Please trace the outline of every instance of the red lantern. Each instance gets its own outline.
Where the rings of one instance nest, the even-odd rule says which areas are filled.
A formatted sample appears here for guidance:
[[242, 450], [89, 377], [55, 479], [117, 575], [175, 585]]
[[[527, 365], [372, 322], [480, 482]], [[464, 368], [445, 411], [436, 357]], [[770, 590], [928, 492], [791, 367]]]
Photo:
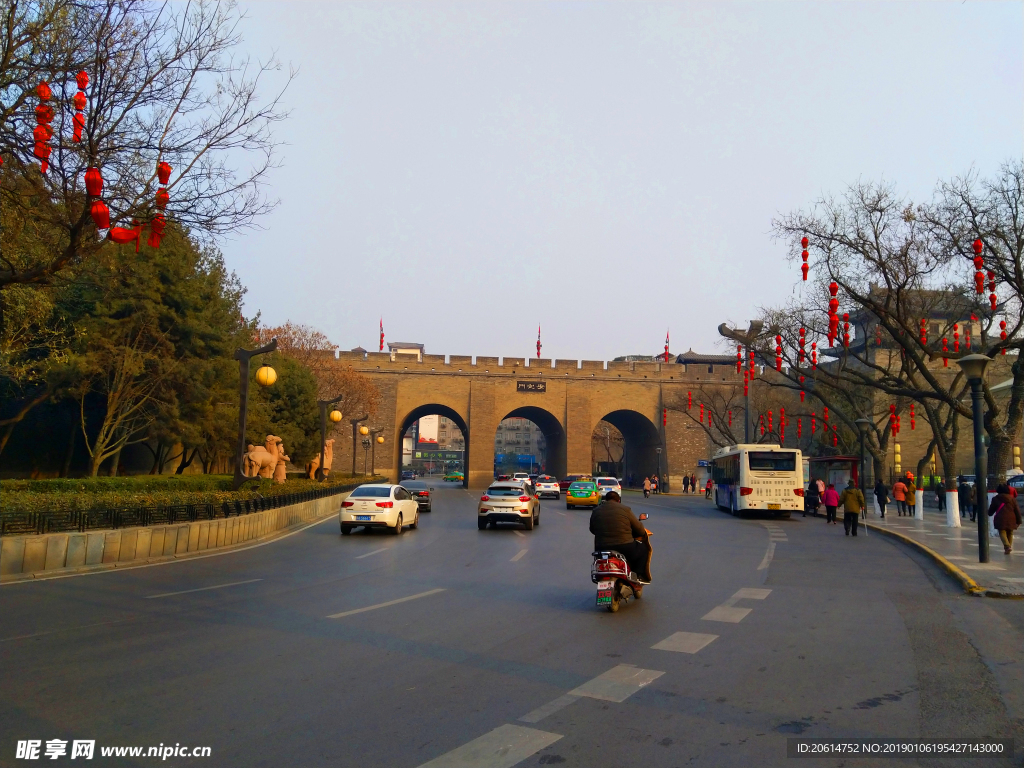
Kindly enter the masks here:
[[41, 161], [42, 168], [42, 172], [46, 172], [48, 165], [47, 161], [52, 150], [48, 145], [43, 142], [36, 142], [34, 148], [34, 156]]
[[749, 393], [748, 385], [749, 383], [749, 371], [744, 371], [744, 397], [747, 397]]
[[954, 332], [954, 352], [959, 352], [959, 336], [960, 336], [958, 328], [959, 328], [958, 324], [954, 324], [953, 328]]
[[768, 416], [767, 422], [768, 426], [768, 432], [771, 433], [773, 426], [773, 413], [770, 409], [767, 414]]
[[806, 262], [801, 265], [802, 277], [803, 281], [807, 281], [808, 277], [809, 266]]
[[667, 408], [663, 408], [663, 426], [667, 426]]
[[85, 173], [85, 183], [88, 196], [97, 197], [102, 196], [104, 180], [99, 169], [95, 167], [89, 167]]
[[997, 307], [997, 297], [994, 292], [989, 295], [990, 307], [992, 311], [996, 311]]
[[916, 422], [915, 419], [915, 407], [912, 402], [910, 405], [909, 413], [911, 421], [911, 430], [914, 431]]
[[827, 423], [829, 419], [829, 415], [828, 408], [827, 406], [823, 408], [823, 420]]
[[166, 224], [166, 219], [163, 214], [158, 213], [150, 223], [151, 233], [147, 243], [154, 248], [159, 248], [160, 243]]
[[159, 183], [164, 186], [168, 183], [172, 168], [167, 162], [161, 161], [157, 166], [157, 172]]
[[704, 405], [702, 402], [700, 405], [700, 415], [699, 419], [700, 423], [703, 423], [704, 417]]
[[138, 241], [139, 232], [133, 229], [129, 229], [120, 227], [113, 227], [108, 233], [108, 238], [114, 242], [120, 244], [125, 244]]
[[51, 149], [47, 143], [52, 137], [52, 130], [49, 125], [53, 118], [53, 108], [46, 103], [52, 96], [52, 91], [44, 80], [37, 88], [37, 93], [41, 101], [35, 109], [37, 127], [34, 131], [35, 146], [33, 155], [40, 160], [41, 172], [45, 174], [48, 169], [48, 159], [51, 153]]
[[37, 93], [39, 97], [43, 101], [48, 101], [52, 96], [52, 92], [47, 82], [43, 80], [37, 87]]
[[95, 224], [98, 229], [108, 229], [110, 225], [109, 210], [105, 203], [101, 200], [95, 200], [90, 207], [90, 214]]
[[759, 420], [760, 431], [762, 438], [765, 433], [764, 416], [765, 415], [761, 414]]
[[983, 250], [983, 244], [980, 239], [976, 239], [973, 243], [973, 247], [974, 253], [980, 255]]
[[976, 294], [981, 295], [984, 291], [984, 276], [983, 271], [977, 270], [974, 277], [975, 283]]
[[72, 104], [76, 111], [76, 113], [73, 118], [73, 141], [80, 142], [85, 125], [85, 120], [83, 112], [87, 104], [87, 98], [84, 90], [88, 83], [88, 76], [83, 70], [76, 78], [79, 86], [79, 90], [72, 99]]
[[798, 417], [797, 428], [797, 436], [799, 440], [802, 436], [802, 419]]
[[812, 412], [811, 419], [811, 432], [812, 438], [816, 431], [816, 413]]
[[[948, 353], [947, 338], [942, 338], [942, 350], [943, 354]], [[948, 367], [948, 358], [943, 356], [944, 367]]]
[[688, 391], [688, 403], [687, 408], [688, 410], [692, 408], [692, 392]]
[[76, 113], [73, 117], [73, 140], [76, 142], [80, 142], [85, 125], [85, 120], [84, 115], [80, 113]]
[[834, 427], [833, 430], [833, 446], [837, 448], [838, 442], [838, 436], [837, 432]]
[[732, 423], [732, 409], [728, 410], [728, 426], [731, 427]]
[[47, 124], [53, 121], [54, 112], [51, 106], [44, 104], [39, 104], [35, 109], [37, 124]]
[[155, 205], [160, 210], [164, 210], [169, 202], [169, 194], [165, 188], [160, 188], [155, 195]]
[[811, 346], [812, 346], [811, 354], [812, 366], [812, 370], [816, 370], [817, 366], [817, 361], [816, 342], [812, 342]]

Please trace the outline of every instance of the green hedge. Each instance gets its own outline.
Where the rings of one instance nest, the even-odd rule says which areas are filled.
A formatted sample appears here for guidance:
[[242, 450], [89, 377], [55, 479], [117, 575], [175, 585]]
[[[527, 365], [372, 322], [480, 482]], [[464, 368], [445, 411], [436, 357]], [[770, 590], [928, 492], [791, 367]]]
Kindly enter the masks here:
[[297, 478], [278, 484], [269, 479], [248, 480], [239, 491], [231, 491], [232, 477], [225, 475], [193, 475], [189, 476], [133, 476], [108, 478], [25, 480], [0, 480], [0, 511], [13, 513], [82, 511], [192, 504], [218, 503], [284, 494], [298, 493], [316, 488], [382, 480], [346, 475], [332, 475], [323, 484], [304, 478]]

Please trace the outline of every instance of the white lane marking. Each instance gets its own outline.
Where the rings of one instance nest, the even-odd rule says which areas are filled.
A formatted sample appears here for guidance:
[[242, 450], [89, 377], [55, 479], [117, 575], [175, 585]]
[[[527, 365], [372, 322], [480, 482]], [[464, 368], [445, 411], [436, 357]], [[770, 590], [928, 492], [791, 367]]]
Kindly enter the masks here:
[[506, 724], [445, 754], [423, 764], [418, 768], [510, 768], [560, 739], [562, 735], [510, 724]]
[[525, 537], [525, 535], [523, 532], [516, 530], [515, 530], [512, 532], [521, 537]]
[[550, 715], [568, 706], [577, 701], [581, 697], [571, 694], [566, 694], [547, 703], [519, 718], [519, 721], [529, 723], [536, 723]]
[[732, 599], [736, 600], [741, 599], [752, 599], [763, 600], [771, 593], [772, 589], [756, 588], [742, 588], [734, 594]]
[[108, 621], [76, 626], [63, 627], [59, 629], [45, 631], [28, 634], [0, 639], [0, 643], [43, 636], [99, 626], [103, 626], [111, 624], [116, 624], [134, 621], [134, 618], [127, 619]]
[[1008, 577], [1003, 577], [999, 580], [1002, 581], [1012, 583], [1024, 583], [1024, 578]]
[[774, 541], [770, 541], [765, 555], [761, 563], [757, 569], [758, 571], [767, 569], [772, 561], [776, 545]]
[[750, 613], [752, 609], [744, 608], [740, 608], [722, 605], [716, 607], [702, 617], [702, 620], [734, 623], [738, 623]]
[[702, 649], [718, 638], [718, 635], [686, 632], [677, 632], [651, 647], [653, 649], [694, 654]]
[[555, 510], [556, 514], [558, 514], [562, 516], [566, 516], [566, 513], [561, 511]]
[[358, 556], [354, 559], [361, 559], [383, 552], [387, 551], [388, 548], [382, 548]]
[[518, 552], [513, 558], [511, 558], [510, 562], [515, 562], [522, 558], [528, 551], [527, 549], [523, 549]]
[[217, 589], [262, 581], [261, 578], [228, 583], [200, 588], [152, 595], [145, 597], [148, 599], [160, 598], [178, 595]]
[[401, 598], [370, 606], [329, 615], [324, 618], [332, 619], [339, 618], [364, 612], [371, 611], [409, 601], [414, 600], [446, 591], [444, 588], [438, 588], [406, 597]]
[[613, 702], [621, 702], [651, 682], [664, 674], [664, 672], [638, 668], [632, 665], [623, 664], [615, 667], [569, 692], [571, 695], [588, 697]]

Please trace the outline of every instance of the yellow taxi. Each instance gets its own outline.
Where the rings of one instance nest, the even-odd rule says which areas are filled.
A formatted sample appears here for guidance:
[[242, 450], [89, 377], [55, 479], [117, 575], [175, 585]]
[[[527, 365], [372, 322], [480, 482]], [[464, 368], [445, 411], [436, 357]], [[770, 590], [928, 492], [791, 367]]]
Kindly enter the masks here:
[[599, 505], [601, 501], [600, 493], [596, 482], [591, 480], [572, 482], [566, 492], [566, 509], [572, 509], [579, 506], [594, 507]]

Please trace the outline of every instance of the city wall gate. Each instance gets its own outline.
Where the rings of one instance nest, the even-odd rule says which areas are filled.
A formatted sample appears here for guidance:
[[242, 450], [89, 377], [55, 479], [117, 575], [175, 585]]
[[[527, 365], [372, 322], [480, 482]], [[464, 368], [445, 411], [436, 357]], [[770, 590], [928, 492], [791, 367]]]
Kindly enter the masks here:
[[[670, 489], [680, 489], [683, 475], [695, 471], [698, 460], [708, 458], [712, 447], [701, 427], [682, 414], [668, 411], [667, 425], [662, 425], [662, 408], [673, 403], [685, 404], [689, 389], [712, 382], [730, 386], [737, 382], [734, 366], [683, 365], [675, 363], [586, 361], [510, 358], [483, 357], [431, 355], [399, 354], [342, 352], [337, 361], [371, 377], [382, 394], [379, 411], [366, 425], [374, 429], [383, 428], [384, 444], [374, 446], [375, 470], [395, 482], [399, 481], [403, 433], [420, 417], [432, 414], [444, 415], [462, 430], [466, 444], [466, 487], [483, 489], [493, 480], [494, 438], [501, 420], [518, 416], [535, 422], [547, 441], [547, 471], [559, 477], [591, 472], [591, 435], [602, 419], [617, 427], [624, 436], [623, 476], [633, 475], [638, 480], [659, 470], [658, 447], [662, 447], [661, 474]], [[343, 406], [346, 421], [335, 431], [334, 470], [351, 471], [353, 445], [347, 421], [362, 414], [351, 413]], [[356, 471], [363, 469], [363, 449], [356, 441]]]

